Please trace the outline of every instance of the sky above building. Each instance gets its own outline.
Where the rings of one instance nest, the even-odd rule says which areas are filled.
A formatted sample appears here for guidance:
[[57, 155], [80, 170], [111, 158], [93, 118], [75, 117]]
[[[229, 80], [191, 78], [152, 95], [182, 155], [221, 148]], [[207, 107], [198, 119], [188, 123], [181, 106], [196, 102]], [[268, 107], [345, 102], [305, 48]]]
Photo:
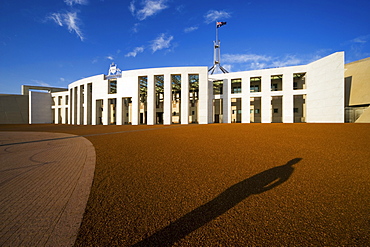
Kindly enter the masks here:
[[30, 85], [67, 87], [69, 83], [87, 77], [99, 74], [107, 74], [110, 63], [115, 62], [121, 70], [160, 67], [195, 66], [213, 66], [213, 43], [215, 39], [216, 21], [228, 22], [218, 29], [221, 42], [221, 65], [231, 72], [306, 64], [335, 52], [344, 51], [346, 63], [365, 58], [370, 56], [370, 1], [361, 0], [357, 1], [341, 0], [334, 1], [324, 0], [277, 1], [269, 0], [227, 0], [99, 0], [0, 0], [0, 93], [18, 94], [22, 85]]

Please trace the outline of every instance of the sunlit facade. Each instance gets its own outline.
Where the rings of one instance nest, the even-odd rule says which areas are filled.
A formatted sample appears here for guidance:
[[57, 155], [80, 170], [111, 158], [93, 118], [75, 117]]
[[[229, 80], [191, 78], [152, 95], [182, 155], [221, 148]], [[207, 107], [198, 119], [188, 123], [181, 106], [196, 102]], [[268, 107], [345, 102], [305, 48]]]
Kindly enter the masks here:
[[[111, 67], [108, 75], [99, 75], [85, 78], [69, 84], [68, 90], [59, 92], [45, 93], [40, 97], [40, 93], [30, 92], [30, 123], [51, 122], [57, 124], [90, 125], [123, 125], [128, 124], [135, 125], [144, 124], [149, 125], [162, 124], [166, 125], [196, 123], [200, 124], [219, 123], [283, 123], [310, 122], [339, 123], [344, 122], [344, 52], [338, 52], [306, 65], [209, 75], [207, 67], [178, 67], [158, 68], [121, 71]], [[44, 116], [38, 112], [42, 108], [49, 109], [50, 115], [44, 111]]]

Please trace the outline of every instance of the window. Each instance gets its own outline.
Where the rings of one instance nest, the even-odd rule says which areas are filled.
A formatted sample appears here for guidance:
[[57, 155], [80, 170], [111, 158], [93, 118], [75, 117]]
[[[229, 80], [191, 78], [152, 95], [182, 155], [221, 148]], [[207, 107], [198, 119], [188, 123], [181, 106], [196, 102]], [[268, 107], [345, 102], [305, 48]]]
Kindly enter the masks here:
[[232, 79], [231, 82], [231, 93], [234, 94], [243, 92], [241, 90], [241, 81], [243, 80], [239, 79]]
[[274, 113], [278, 113], [278, 108], [273, 109], [274, 111]]
[[117, 80], [115, 79], [110, 79], [112, 80], [108, 80], [108, 86], [109, 84], [108, 92], [109, 94], [113, 94], [117, 93]]
[[250, 88], [250, 92], [260, 92], [259, 87], [259, 85], [251, 85]]
[[251, 93], [256, 92], [261, 92], [261, 77], [251, 77], [250, 80], [250, 91]]
[[255, 114], [259, 114], [260, 112], [260, 110], [259, 109], [255, 109]]
[[219, 81], [214, 81], [213, 84], [213, 94], [216, 95], [223, 94], [223, 80], [217, 80]]
[[65, 104], [68, 105], [68, 95], [66, 95], [65, 100]]
[[294, 108], [294, 113], [298, 113], [298, 111], [299, 113], [298, 108]]

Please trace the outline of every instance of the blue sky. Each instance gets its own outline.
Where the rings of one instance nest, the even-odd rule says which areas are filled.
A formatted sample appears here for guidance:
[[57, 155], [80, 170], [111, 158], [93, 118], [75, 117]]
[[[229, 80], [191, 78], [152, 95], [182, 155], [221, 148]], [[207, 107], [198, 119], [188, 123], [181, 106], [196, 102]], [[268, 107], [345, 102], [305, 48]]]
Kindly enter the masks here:
[[219, 37], [221, 41], [221, 62], [224, 67], [233, 72], [238, 71], [305, 64], [338, 51], [345, 51], [346, 63], [370, 57], [370, 0], [344, 0], [330, 1], [304, 0], [300, 1], [234, 0], [106, 0], [0, 0], [0, 93], [19, 94], [21, 85], [32, 85], [66, 87], [71, 82], [97, 74], [106, 74], [111, 63], [115, 62], [121, 70], [157, 67], [186, 66], [213, 66], [213, 42], [215, 38], [215, 21], [226, 21], [228, 24], [219, 28]]

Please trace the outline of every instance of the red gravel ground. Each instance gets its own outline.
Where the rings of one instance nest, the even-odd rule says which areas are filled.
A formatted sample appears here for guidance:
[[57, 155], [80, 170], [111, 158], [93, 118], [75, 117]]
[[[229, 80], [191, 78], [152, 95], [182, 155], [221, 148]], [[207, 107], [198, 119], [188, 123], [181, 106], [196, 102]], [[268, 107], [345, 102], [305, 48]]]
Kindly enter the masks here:
[[7, 131], [11, 130], [46, 131], [83, 135], [92, 142], [96, 150], [97, 160], [94, 182], [77, 241], [75, 246], [131, 246], [269, 246], [273, 245], [370, 246], [370, 124], [211, 124], [207, 125], [137, 126], [79, 126], [57, 125], [0, 125], [0, 130]]

